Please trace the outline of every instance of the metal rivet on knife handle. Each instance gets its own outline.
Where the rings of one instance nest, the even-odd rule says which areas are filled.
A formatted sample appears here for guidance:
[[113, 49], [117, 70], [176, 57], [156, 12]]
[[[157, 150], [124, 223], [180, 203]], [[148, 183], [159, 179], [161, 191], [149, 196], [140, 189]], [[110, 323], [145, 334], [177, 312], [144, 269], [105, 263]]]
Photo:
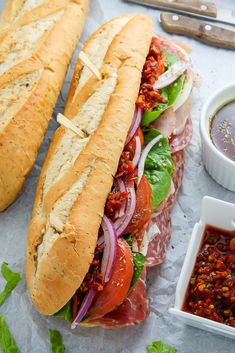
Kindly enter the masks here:
[[208, 9], [207, 5], [202, 5], [200, 6], [201, 10], [206, 11]]
[[212, 26], [207, 24], [206, 26], [205, 24], [205, 29], [208, 31], [212, 30]]
[[195, 38], [207, 44], [212, 45], [218, 47], [231, 49], [235, 50], [235, 31], [230, 30], [217, 26], [212, 25], [200, 20], [189, 17], [188, 16], [176, 15], [172, 13], [161, 13], [160, 18], [161, 24], [165, 31], [172, 33], [179, 34]]
[[173, 15], [172, 18], [173, 21], [178, 21], [179, 20], [179, 16], [177, 15]]

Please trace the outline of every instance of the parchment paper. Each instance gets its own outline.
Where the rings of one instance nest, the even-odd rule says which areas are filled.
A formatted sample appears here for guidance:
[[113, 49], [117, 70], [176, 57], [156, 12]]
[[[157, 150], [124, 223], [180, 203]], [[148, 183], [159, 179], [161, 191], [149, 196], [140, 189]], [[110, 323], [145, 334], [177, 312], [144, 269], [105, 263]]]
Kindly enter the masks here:
[[[69, 327], [63, 320], [56, 318], [45, 318], [38, 314], [32, 307], [26, 288], [24, 276], [24, 265], [25, 243], [28, 223], [33, 205], [36, 184], [40, 169], [52, 135], [57, 125], [55, 117], [58, 112], [62, 112], [75, 62], [78, 55], [78, 49], [76, 52], [56, 108], [54, 116], [42, 146], [36, 163], [17, 201], [6, 211], [0, 215], [0, 262], [6, 261], [23, 275], [23, 279], [0, 309], [5, 316], [11, 330], [22, 353], [50, 353], [50, 346], [48, 328], [57, 328], [62, 334], [67, 353], [142, 353], [146, 352], [145, 346], [155, 340], [162, 340], [176, 347], [178, 353], [231, 353], [235, 351], [234, 341], [184, 325], [168, 313], [169, 307], [173, 306], [176, 285], [187, 248], [193, 226], [199, 217], [201, 199], [205, 195], [213, 196], [231, 202], [235, 202], [235, 194], [226, 190], [215, 183], [205, 171], [201, 159], [201, 150], [198, 123], [202, 106], [208, 96], [223, 85], [235, 80], [235, 52], [206, 46], [194, 40], [183, 38], [193, 47], [192, 60], [195, 68], [202, 78], [201, 86], [194, 89], [194, 101], [192, 115], [194, 130], [193, 138], [185, 153], [186, 163], [183, 185], [179, 194], [172, 214], [173, 230], [172, 239], [164, 264], [152, 270], [148, 277], [148, 281], [151, 313], [148, 319], [141, 325], [124, 329], [106, 330], [99, 328], [87, 329], [81, 328], [71, 332]], [[115, 16], [140, 12], [150, 15], [154, 20], [156, 32], [163, 33], [158, 21], [159, 11], [141, 6], [130, 4], [120, 0], [91, 0], [91, 9], [81, 41], [78, 47], [80, 49], [84, 40], [97, 28], [104, 22]], [[235, 0], [221, 0], [216, 3], [235, 9]], [[4, 281], [0, 278], [0, 291], [3, 287]], [[6, 0], [0, 0], [1, 8]]]

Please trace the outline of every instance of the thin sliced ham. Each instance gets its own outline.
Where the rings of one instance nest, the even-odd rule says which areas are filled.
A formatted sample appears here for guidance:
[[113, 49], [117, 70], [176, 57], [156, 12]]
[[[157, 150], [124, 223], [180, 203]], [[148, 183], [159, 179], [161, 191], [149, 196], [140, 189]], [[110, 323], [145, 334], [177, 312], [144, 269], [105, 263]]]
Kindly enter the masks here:
[[164, 137], [170, 137], [175, 129], [176, 129], [176, 112], [174, 112], [172, 108], [168, 108], [157, 120], [156, 119], [152, 125], [152, 127], [153, 127], [158, 130], [162, 133]]
[[183, 105], [174, 112], [176, 116], [176, 122], [175, 127], [172, 133], [174, 134], [172, 135], [177, 135], [181, 134], [185, 127], [187, 121], [189, 117], [192, 105], [192, 103], [191, 94], [190, 96]]
[[170, 140], [170, 145], [172, 155], [173, 154], [184, 149], [190, 141], [192, 137], [193, 130], [192, 126], [192, 122], [190, 118], [188, 118], [186, 122], [186, 124], [183, 131], [178, 135], [173, 135]]
[[190, 111], [191, 107], [191, 97], [189, 97], [185, 103], [179, 108], [178, 108], [174, 113], [173, 108], [169, 108], [151, 125], [155, 128], [161, 132], [165, 137], [169, 138], [172, 136], [180, 135], [184, 130], [186, 123], [189, 118]]

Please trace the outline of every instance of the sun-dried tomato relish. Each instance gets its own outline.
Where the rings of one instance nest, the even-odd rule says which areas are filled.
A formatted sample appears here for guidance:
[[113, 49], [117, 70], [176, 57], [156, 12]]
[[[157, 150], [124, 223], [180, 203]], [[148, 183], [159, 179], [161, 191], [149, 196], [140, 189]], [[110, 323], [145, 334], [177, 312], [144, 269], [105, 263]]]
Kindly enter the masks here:
[[110, 192], [107, 199], [105, 209], [105, 214], [110, 218], [112, 218], [114, 216], [115, 212], [119, 210], [121, 207], [124, 200], [127, 199], [128, 195], [128, 193], [127, 192], [123, 192], [117, 191], [119, 192]]
[[121, 155], [119, 162], [119, 164], [117, 172], [115, 176], [117, 178], [122, 176], [126, 176], [132, 174], [133, 170], [133, 166], [131, 158], [131, 153], [128, 151], [126, 151], [124, 150]]
[[155, 37], [153, 37], [151, 43], [148, 55], [145, 62], [142, 74], [142, 82], [140, 83], [148, 83], [153, 85], [158, 78], [165, 70], [167, 65], [166, 62], [166, 57], [162, 55], [162, 51], [160, 47], [158, 39]]
[[72, 313], [73, 319], [75, 318], [77, 314], [82, 301], [85, 295], [88, 291], [89, 289], [93, 288], [97, 290], [98, 291], [102, 291], [103, 289], [103, 275], [99, 272], [101, 272], [101, 267], [102, 253], [100, 250], [99, 246], [96, 246], [94, 257], [89, 269], [89, 270], [84, 279], [81, 285], [74, 295], [73, 297], [72, 304]]
[[160, 95], [160, 91], [154, 88], [153, 86], [155, 82], [161, 74], [165, 72], [166, 66], [166, 58], [162, 54], [157, 38], [153, 37], [152, 40], [147, 58], [143, 68], [141, 85], [139, 95], [136, 103], [139, 108], [146, 110], [152, 110], [157, 107], [159, 103], [166, 103], [167, 101]]
[[205, 232], [202, 245], [196, 261], [193, 273], [191, 277], [187, 294], [183, 308], [184, 310], [193, 314], [235, 327], [235, 251], [234, 247], [235, 237], [235, 231], [227, 231], [215, 228], [211, 226], [207, 226]]

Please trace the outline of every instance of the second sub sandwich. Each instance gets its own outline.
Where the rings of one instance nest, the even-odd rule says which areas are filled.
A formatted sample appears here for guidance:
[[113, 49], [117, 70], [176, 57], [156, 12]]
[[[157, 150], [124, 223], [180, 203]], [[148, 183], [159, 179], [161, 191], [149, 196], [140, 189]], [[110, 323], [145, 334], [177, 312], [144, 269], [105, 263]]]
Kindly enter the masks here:
[[148, 267], [162, 262], [171, 233], [170, 211], [181, 183], [183, 171], [183, 149], [191, 138], [191, 122], [188, 116], [193, 79], [189, 58], [185, 51], [172, 42], [153, 34], [152, 22], [149, 17], [142, 15], [132, 15], [114, 19], [99, 28], [86, 43], [83, 50], [83, 61], [78, 60], [62, 122], [55, 134], [41, 172], [28, 236], [26, 266], [27, 285], [33, 302], [38, 311], [45, 315], [57, 314], [72, 322], [72, 328], [77, 325], [117, 327], [138, 323], [146, 318], [149, 311], [145, 280]]
[[16, 198], [23, 186], [35, 162], [41, 144], [47, 129], [66, 74], [67, 69], [74, 50], [82, 32], [90, 0], [8, 0], [2, 14], [0, 16], [0, 212], [6, 209]]

